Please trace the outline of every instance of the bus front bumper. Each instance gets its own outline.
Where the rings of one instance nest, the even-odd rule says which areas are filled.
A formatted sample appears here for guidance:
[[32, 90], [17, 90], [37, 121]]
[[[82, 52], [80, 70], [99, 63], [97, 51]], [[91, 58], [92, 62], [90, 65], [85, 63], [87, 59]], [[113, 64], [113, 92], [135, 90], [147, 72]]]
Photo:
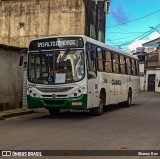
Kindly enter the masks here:
[[75, 109], [86, 110], [87, 108], [87, 96], [86, 94], [84, 95], [79, 96], [81, 97], [67, 98], [41, 98], [33, 97], [29, 95], [27, 95], [27, 100], [28, 106], [30, 109], [39, 108], [49, 108], [66, 109]]

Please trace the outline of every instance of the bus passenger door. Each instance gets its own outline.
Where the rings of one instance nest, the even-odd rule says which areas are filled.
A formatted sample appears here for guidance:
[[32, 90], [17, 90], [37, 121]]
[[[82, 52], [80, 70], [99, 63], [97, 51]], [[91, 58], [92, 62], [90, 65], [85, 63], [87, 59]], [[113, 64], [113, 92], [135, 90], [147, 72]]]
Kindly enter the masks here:
[[98, 87], [96, 75], [94, 72], [90, 72], [89, 70], [88, 75], [88, 96], [87, 100], [88, 99], [87, 105], [88, 107], [86, 108], [91, 108], [96, 107], [98, 106], [99, 96]]
[[88, 86], [88, 91], [87, 104], [87, 108], [90, 108], [97, 107], [99, 102], [99, 95], [98, 88], [97, 75], [96, 56], [97, 58], [96, 51], [96, 47], [93, 45], [89, 43], [85, 44], [87, 45], [87, 51], [86, 49], [87, 53], [87, 70]]

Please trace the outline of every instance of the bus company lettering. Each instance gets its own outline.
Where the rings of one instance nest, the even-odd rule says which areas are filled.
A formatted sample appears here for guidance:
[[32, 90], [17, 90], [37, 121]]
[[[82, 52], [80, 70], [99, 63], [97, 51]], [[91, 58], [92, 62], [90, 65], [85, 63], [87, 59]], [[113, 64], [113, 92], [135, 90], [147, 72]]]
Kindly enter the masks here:
[[120, 80], [116, 80], [112, 79], [112, 85], [121, 85], [121, 81]]
[[37, 44], [38, 48], [47, 47], [63, 46], [75, 46], [76, 44], [76, 40], [64, 40], [62, 41], [54, 41], [42, 42], [38, 42]]

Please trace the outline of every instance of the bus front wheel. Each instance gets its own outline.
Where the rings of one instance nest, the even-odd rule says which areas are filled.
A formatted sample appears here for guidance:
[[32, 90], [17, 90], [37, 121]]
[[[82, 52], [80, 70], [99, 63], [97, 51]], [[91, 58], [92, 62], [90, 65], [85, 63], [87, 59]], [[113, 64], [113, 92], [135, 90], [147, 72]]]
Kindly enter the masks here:
[[59, 115], [60, 113], [60, 109], [56, 109], [50, 108], [48, 109], [49, 113], [53, 116], [54, 115]]
[[99, 99], [99, 103], [98, 107], [94, 108], [91, 109], [91, 114], [98, 116], [102, 114], [103, 114], [104, 108], [104, 104], [105, 106], [104, 102], [105, 100], [104, 99], [104, 95], [102, 94], [101, 93]]

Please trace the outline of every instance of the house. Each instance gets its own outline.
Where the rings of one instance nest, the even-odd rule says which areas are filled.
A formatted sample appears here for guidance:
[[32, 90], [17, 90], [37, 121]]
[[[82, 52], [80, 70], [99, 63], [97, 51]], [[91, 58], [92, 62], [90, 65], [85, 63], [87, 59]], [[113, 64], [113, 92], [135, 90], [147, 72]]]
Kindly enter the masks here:
[[144, 69], [145, 73], [145, 90], [147, 91], [151, 91], [160, 92], [160, 38], [158, 38], [147, 42], [143, 44], [143, 48], [144, 47], [146, 52], [145, 59]]
[[143, 44], [143, 47], [139, 48], [137, 48], [137, 50], [135, 54], [137, 55], [139, 59], [140, 75], [141, 90], [144, 91], [149, 91], [160, 92], [160, 38], [156, 38], [158, 39], [151, 40]]
[[[23, 48], [16, 47], [0, 44], [0, 111], [4, 110], [20, 108], [22, 107], [23, 88], [23, 67], [19, 67], [19, 53]], [[23, 54], [24, 58], [26, 59], [26, 54]]]
[[41, 0], [22, 0], [24, 1], [16, 0], [13, 1], [9, 0], [0, 1], [0, 26], [1, 30], [0, 35], [0, 43], [13, 46], [22, 47], [28, 47], [29, 43], [32, 39], [45, 37], [49, 36], [64, 35], [85, 35], [91, 37], [100, 41], [105, 42], [106, 17], [109, 8], [110, 0], [51, 0], [47, 1]]

